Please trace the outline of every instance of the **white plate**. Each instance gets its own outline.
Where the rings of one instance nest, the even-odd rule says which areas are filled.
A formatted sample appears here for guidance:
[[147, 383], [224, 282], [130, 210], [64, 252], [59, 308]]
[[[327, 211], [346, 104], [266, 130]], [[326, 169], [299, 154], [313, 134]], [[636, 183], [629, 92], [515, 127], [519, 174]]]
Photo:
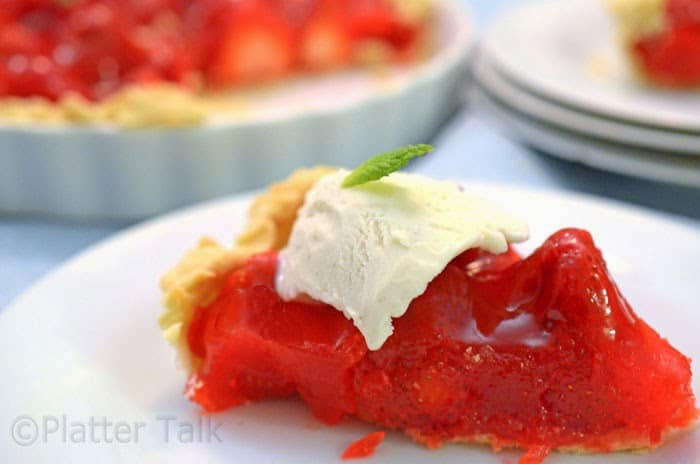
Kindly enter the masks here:
[[409, 143], [430, 141], [444, 121], [456, 110], [462, 101], [472, 34], [468, 15], [455, 0], [438, 0], [435, 21], [435, 52], [428, 60], [414, 65], [389, 67], [378, 79], [377, 71], [357, 70], [304, 78], [281, 84], [253, 101], [238, 121], [226, 123], [217, 122], [182, 130], [148, 130], [127, 131], [104, 127], [48, 127], [44, 125], [17, 127], [0, 126], [0, 212], [25, 212], [83, 217], [140, 218], [229, 193], [262, 186], [303, 165], [326, 164], [352, 166], [379, 152]]
[[[174, 353], [161, 337], [155, 321], [160, 311], [157, 280], [203, 233], [227, 241], [240, 229], [248, 202], [245, 198], [232, 198], [206, 204], [132, 229], [94, 247], [42, 280], [0, 315], [0, 350], [2, 357], [0, 392], [0, 447], [5, 463], [195, 463], [336, 463], [346, 444], [377, 428], [349, 420], [331, 428], [318, 424], [298, 401], [275, 401], [240, 408], [208, 417], [222, 441], [211, 436], [211, 442], [181, 443], [172, 428], [166, 441], [163, 423], [165, 417], [176, 417], [179, 422], [198, 423], [197, 408], [182, 396], [184, 377], [174, 366]], [[695, 359], [693, 369], [698, 372], [700, 314], [697, 310], [697, 264], [700, 260], [700, 234], [694, 230], [638, 210], [580, 195], [543, 193], [500, 186], [468, 184], [514, 211], [527, 215], [534, 236], [524, 250], [529, 251], [548, 235], [564, 225], [589, 228], [606, 255], [610, 267], [622, 290], [639, 314], [682, 351]], [[376, 458], [366, 462], [421, 463], [425, 462], [498, 464], [515, 457], [515, 453], [492, 454], [488, 448], [476, 446], [449, 446], [430, 452], [397, 433], [389, 433]], [[688, 464], [700, 462], [700, 429], [694, 429], [650, 455], [627, 454], [584, 456], [554, 455], [547, 464], [652, 464]], [[71, 422], [88, 424], [90, 420], [130, 423], [131, 434], [121, 436], [126, 443], [112, 445], [86, 438], [87, 443], [73, 443]], [[32, 440], [33, 420], [41, 432], [35, 443], [20, 447], [13, 439], [10, 431], [15, 430], [17, 440]], [[695, 391], [700, 391], [697, 375], [693, 383]], [[137, 435], [135, 423], [144, 423]], [[63, 429], [68, 431], [65, 441], [60, 434]]]
[[543, 122], [569, 130], [594, 137], [648, 149], [654, 149], [667, 152], [700, 156], [700, 135], [665, 130], [627, 123], [621, 120], [610, 119], [563, 105], [530, 92], [511, 81], [494, 67], [487, 56], [481, 53], [472, 64], [473, 75], [482, 87], [508, 105]]
[[700, 158], [691, 156], [645, 150], [609, 142], [540, 122], [509, 107], [481, 88], [475, 88], [472, 95], [477, 105], [492, 115], [508, 129], [520, 140], [550, 155], [616, 173], [689, 187], [700, 188]]
[[484, 45], [497, 66], [510, 77], [535, 92], [590, 111], [649, 125], [700, 132], [700, 92], [663, 91], [645, 87], [636, 81], [620, 49], [612, 19], [605, 9], [603, 0], [536, 0], [508, 13], [492, 25], [484, 40]]

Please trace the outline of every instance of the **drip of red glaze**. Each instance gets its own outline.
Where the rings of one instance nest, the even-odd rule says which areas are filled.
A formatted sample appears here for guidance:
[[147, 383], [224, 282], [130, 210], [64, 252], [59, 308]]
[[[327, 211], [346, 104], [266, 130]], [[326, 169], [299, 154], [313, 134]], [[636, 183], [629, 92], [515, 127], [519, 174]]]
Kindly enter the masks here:
[[543, 463], [546, 458], [551, 452], [551, 448], [546, 446], [537, 446], [531, 448], [527, 450], [526, 454], [518, 461], [518, 464], [539, 464]]
[[385, 432], [381, 431], [371, 433], [349, 445], [342, 454], [341, 457], [344, 460], [363, 458], [365, 458], [373, 456], [377, 447], [381, 444], [385, 437]]

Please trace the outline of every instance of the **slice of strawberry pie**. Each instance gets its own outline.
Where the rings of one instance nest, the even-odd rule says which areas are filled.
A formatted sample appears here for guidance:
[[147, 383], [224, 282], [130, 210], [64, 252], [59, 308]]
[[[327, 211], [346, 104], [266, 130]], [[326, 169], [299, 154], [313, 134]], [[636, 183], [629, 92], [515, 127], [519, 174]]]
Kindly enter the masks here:
[[618, 22], [622, 43], [637, 72], [647, 82], [665, 87], [682, 88], [700, 87], [700, 0], [607, 0]]
[[345, 416], [355, 416], [382, 427], [404, 431], [416, 441], [435, 448], [446, 442], [490, 443], [495, 449], [513, 446], [530, 450], [529, 456], [541, 459], [551, 450], [598, 452], [655, 447], [670, 435], [693, 424], [698, 415], [691, 386], [690, 361], [638, 317], [613, 282], [601, 254], [587, 231], [566, 228], [553, 234], [530, 256], [522, 259], [509, 243], [527, 239], [528, 227], [487, 200], [462, 191], [457, 185], [399, 172], [362, 184], [355, 172], [348, 183], [348, 171], [318, 168], [299, 171], [255, 200], [251, 208], [248, 227], [231, 249], [206, 238], [162, 279], [166, 310], [160, 321], [167, 338], [178, 347], [190, 372], [186, 395], [209, 412], [267, 398], [300, 395], [319, 419], [333, 424]]

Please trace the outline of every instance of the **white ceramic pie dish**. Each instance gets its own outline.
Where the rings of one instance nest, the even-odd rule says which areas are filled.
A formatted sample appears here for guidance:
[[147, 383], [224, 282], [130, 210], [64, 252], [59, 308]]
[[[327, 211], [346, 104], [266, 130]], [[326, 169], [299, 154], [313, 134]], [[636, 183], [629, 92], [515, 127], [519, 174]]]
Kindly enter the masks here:
[[434, 136], [439, 126], [460, 104], [467, 75], [467, 64], [472, 42], [471, 25], [466, 13], [454, 0], [440, 0], [435, 20], [435, 51], [427, 61], [408, 66], [393, 66], [378, 79], [376, 71], [356, 70], [324, 76], [300, 78], [273, 88], [260, 104], [259, 110], [254, 106], [236, 121], [208, 124], [185, 129], [159, 129], [125, 130], [102, 126], [52, 126], [46, 125], [0, 126], [0, 212], [49, 214], [82, 218], [108, 218], [133, 219], [146, 217], [185, 205], [237, 191], [258, 187], [285, 176], [299, 166], [319, 164], [354, 165], [375, 153], [404, 144], [428, 141]]

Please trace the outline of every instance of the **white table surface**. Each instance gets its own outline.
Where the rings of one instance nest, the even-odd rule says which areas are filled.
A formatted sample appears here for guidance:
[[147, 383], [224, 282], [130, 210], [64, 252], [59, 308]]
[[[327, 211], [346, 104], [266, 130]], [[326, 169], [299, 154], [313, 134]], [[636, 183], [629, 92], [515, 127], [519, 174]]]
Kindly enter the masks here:
[[[695, 227], [700, 237], [700, 189], [682, 188], [610, 174], [555, 159], [513, 142], [476, 109], [467, 103], [453, 119], [448, 122], [433, 142], [440, 151], [413, 165], [413, 171], [444, 178], [476, 179], [514, 184], [540, 189], [578, 191], [606, 197], [644, 207]], [[43, 275], [86, 247], [129, 226], [124, 223], [107, 223], [99, 224], [68, 222], [38, 217], [6, 216], [0, 215], [0, 310]], [[518, 4], [517, 0], [467, 0], [478, 28], [483, 28], [491, 18], [504, 8]]]

